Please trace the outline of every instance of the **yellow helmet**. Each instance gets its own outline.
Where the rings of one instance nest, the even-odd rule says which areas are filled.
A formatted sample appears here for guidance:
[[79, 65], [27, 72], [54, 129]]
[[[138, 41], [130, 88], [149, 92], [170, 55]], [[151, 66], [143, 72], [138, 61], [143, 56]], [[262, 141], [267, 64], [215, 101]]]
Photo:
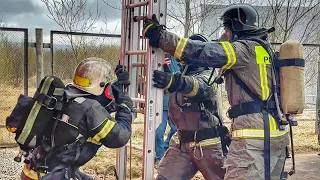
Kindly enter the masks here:
[[81, 90], [97, 96], [102, 94], [106, 85], [111, 84], [117, 81], [117, 78], [115, 74], [111, 64], [105, 60], [100, 58], [95, 57], [92, 57], [85, 59], [79, 63], [74, 72], [74, 76], [72, 85]]

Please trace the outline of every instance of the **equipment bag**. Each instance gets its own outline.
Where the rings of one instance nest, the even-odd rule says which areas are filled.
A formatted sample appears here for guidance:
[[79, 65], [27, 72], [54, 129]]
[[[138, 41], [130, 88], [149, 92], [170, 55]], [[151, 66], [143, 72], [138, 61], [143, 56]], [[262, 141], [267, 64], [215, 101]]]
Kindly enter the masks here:
[[27, 151], [33, 148], [38, 144], [37, 139], [43, 135], [45, 128], [53, 118], [57, 116], [62, 109], [67, 99], [64, 97], [65, 87], [64, 83], [58, 77], [52, 76], [47, 76], [42, 79], [39, 86], [34, 94], [33, 98], [20, 94], [16, 105], [10, 115], [6, 119], [6, 127], [9, 132], [15, 133], [15, 139], [18, 144], [22, 150]]

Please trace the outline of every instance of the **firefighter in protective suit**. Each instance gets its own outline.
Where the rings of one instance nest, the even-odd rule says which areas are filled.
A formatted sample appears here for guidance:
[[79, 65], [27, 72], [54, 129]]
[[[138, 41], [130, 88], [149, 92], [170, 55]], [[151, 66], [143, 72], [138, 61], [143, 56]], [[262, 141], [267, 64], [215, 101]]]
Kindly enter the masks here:
[[[63, 110], [60, 119], [53, 126], [49, 125], [48, 133], [44, 136], [51, 140], [43, 141], [40, 146], [36, 147], [31, 154], [30, 162], [26, 164], [21, 175], [22, 180], [37, 179], [80, 179], [84, 180], [92, 178], [79, 172], [78, 168], [86, 163], [93, 158], [99, 148], [103, 145], [109, 148], [118, 148], [124, 146], [128, 141], [131, 135], [132, 114], [131, 113], [133, 104], [131, 98], [122, 90], [130, 84], [127, 73], [122, 66], [117, 66], [116, 72], [120, 80], [118, 81], [110, 63], [102, 59], [93, 57], [94, 58], [88, 58], [79, 63], [75, 70], [73, 82], [66, 86], [66, 94], [68, 101]], [[116, 112], [115, 118], [111, 117], [109, 107], [113, 102]]]
[[[158, 88], [166, 89], [170, 92], [169, 99], [169, 117], [176, 126], [178, 130], [175, 136], [171, 139], [169, 148], [160, 162], [158, 170], [159, 173], [156, 179], [163, 180], [168, 180], [191, 179], [199, 170], [207, 180], [211, 180], [223, 179], [225, 172], [223, 165], [224, 158], [221, 147], [221, 143], [219, 135], [219, 121], [216, 97], [216, 86], [209, 86], [209, 79], [211, 72], [208, 68], [193, 66], [186, 66], [181, 70], [185, 69], [185, 74], [179, 72], [174, 74], [170, 74], [162, 71], [154, 71], [153, 78], [154, 86]], [[196, 34], [189, 37], [191, 39], [199, 41], [208, 42], [208, 40], [204, 35]]]
[[[149, 39], [149, 43], [154, 47], [158, 47], [170, 54], [190, 65], [194, 64], [205, 67], [211, 67], [220, 68], [220, 74], [224, 76], [228, 100], [231, 106], [228, 112], [229, 117], [232, 119], [231, 132], [232, 130], [232, 140], [227, 157], [225, 166], [226, 170], [225, 179], [280, 179], [284, 166], [286, 155], [286, 147], [289, 143], [288, 127], [282, 128], [277, 120], [277, 114], [273, 113], [272, 101], [266, 106], [267, 101], [271, 94], [272, 89], [270, 55], [266, 50], [255, 38], [267, 43], [267, 37], [270, 30], [258, 27], [258, 13], [252, 6], [245, 4], [235, 4], [225, 9], [220, 17], [223, 29], [223, 36], [228, 38], [218, 42], [204, 42], [194, 41], [187, 38], [181, 38], [176, 35], [165, 30], [159, 23], [154, 15], [150, 18], [146, 17], [143, 32]], [[270, 133], [270, 143], [265, 145], [265, 140], [268, 139], [265, 133]], [[264, 131], [265, 124], [269, 124], [270, 131]], [[270, 169], [264, 167], [269, 158], [269, 163]], [[270, 148], [268, 152], [264, 147], [268, 147]], [[267, 112], [266, 107], [269, 108]]]

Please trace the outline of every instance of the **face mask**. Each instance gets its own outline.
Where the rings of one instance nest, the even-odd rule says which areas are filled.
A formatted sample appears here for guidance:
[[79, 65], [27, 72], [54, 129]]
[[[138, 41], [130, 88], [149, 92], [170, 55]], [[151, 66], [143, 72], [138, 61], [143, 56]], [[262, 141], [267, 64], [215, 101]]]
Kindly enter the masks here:
[[107, 107], [113, 100], [114, 102], [114, 97], [112, 91], [111, 84], [108, 84], [105, 88], [103, 93], [100, 95], [95, 97], [95, 98], [102, 106]]

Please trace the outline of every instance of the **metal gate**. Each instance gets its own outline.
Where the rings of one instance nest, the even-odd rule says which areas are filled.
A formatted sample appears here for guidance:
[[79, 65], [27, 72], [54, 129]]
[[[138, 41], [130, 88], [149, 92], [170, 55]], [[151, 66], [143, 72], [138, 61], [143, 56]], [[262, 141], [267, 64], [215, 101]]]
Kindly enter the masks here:
[[86, 58], [91, 57], [97, 57], [102, 58], [108, 61], [115, 66], [118, 64], [120, 56], [120, 44], [121, 42], [120, 35], [107, 34], [85, 33], [76, 32], [58, 31], [51, 31], [50, 35], [51, 61], [50, 74], [60, 77], [66, 84], [71, 81], [73, 77], [73, 73], [76, 66], [79, 62]]
[[5, 147], [9, 144], [15, 144], [14, 139], [6, 129], [5, 126], [5, 121], [6, 117], [10, 114], [15, 105], [20, 94], [28, 95], [28, 29], [22, 28], [10, 28], [0, 27], [0, 112], [0, 146]]

